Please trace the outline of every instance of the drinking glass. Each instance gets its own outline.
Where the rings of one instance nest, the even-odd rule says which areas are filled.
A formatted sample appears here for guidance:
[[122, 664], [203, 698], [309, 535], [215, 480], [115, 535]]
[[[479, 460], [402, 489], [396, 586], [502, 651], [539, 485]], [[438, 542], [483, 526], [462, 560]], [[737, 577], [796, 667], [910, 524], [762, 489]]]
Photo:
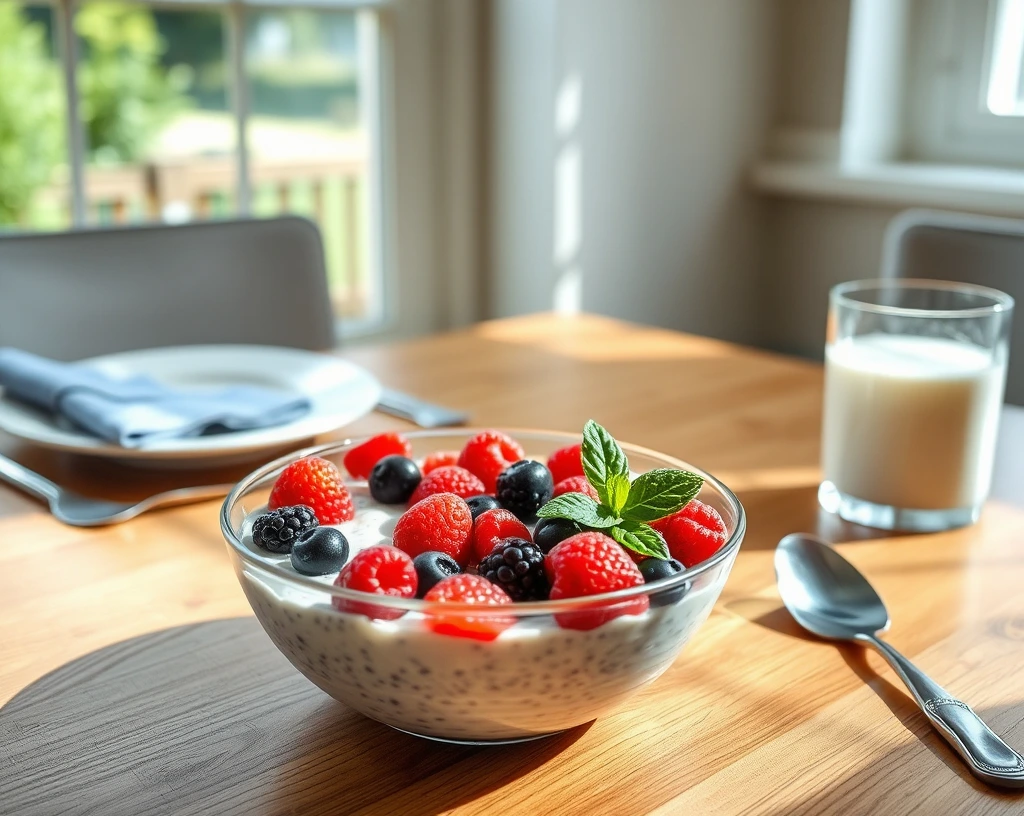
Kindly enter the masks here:
[[976, 522], [989, 491], [1001, 405], [1004, 392], [1013, 298], [995, 289], [962, 283], [907, 279], [846, 282], [831, 290], [827, 330], [822, 455], [823, 478], [818, 494], [821, 506], [849, 521], [877, 528], [913, 531], [938, 531]]

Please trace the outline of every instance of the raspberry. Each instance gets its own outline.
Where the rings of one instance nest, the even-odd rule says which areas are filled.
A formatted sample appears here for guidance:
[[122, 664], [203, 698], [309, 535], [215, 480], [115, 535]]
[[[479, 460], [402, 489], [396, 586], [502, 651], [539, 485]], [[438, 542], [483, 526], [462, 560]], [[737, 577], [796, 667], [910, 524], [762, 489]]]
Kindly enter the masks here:
[[[481, 576], [468, 574], [446, 577], [425, 594], [424, 601], [439, 605], [449, 603], [489, 606], [511, 604], [512, 600], [502, 589]], [[486, 641], [494, 640], [502, 631], [515, 623], [514, 616], [490, 613], [478, 615], [463, 612], [445, 612], [435, 606], [428, 614], [427, 625], [437, 633]]]
[[471, 552], [472, 517], [468, 506], [462, 498], [452, 493], [436, 493], [415, 504], [398, 519], [393, 534], [393, 544], [413, 558], [425, 552], [435, 551], [447, 554], [464, 568], [468, 562]]
[[412, 452], [412, 446], [402, 434], [393, 432], [376, 435], [363, 443], [350, 449], [345, 455], [343, 461], [346, 469], [353, 478], [366, 479], [370, 474], [374, 465], [385, 456], [393, 454], [411, 458]]
[[581, 493], [588, 496], [596, 501], [599, 498], [596, 490], [587, 479], [585, 476], [572, 476], [559, 481], [555, 484], [552, 496], [555, 497], [572, 492]]
[[680, 561], [688, 568], [709, 558], [724, 544], [727, 538], [726, 526], [720, 514], [712, 507], [694, 499], [674, 514], [651, 523], [652, 527], [662, 534], [665, 539], [672, 557]]
[[459, 456], [458, 465], [467, 469], [476, 475], [483, 481], [486, 489], [481, 492], [494, 493], [498, 476], [510, 465], [524, 458], [525, 454], [519, 443], [500, 431], [488, 430], [480, 433], [470, 439], [465, 445]]
[[[550, 599], [555, 600], [601, 594], [644, 584], [643, 575], [617, 542], [600, 532], [584, 532], [564, 540], [553, 548], [545, 560], [545, 567], [551, 583]], [[582, 630], [593, 629], [621, 615], [643, 613], [649, 606], [648, 596], [642, 595], [618, 602], [598, 602], [584, 611], [555, 614], [556, 622], [563, 628]]]
[[298, 537], [304, 532], [318, 527], [319, 523], [312, 509], [303, 505], [281, 507], [256, 518], [252, 527], [252, 541], [263, 549], [280, 554], [289, 553]]
[[504, 509], [493, 509], [480, 514], [473, 524], [472, 539], [472, 550], [473, 560], [477, 562], [481, 561], [490, 554], [495, 547], [504, 539], [514, 537], [531, 541], [531, 535], [528, 528], [513, 514], [509, 511]]
[[439, 451], [430, 454], [425, 457], [421, 470], [424, 475], [431, 471], [440, 467], [458, 465], [459, 451]]
[[268, 509], [273, 510], [284, 507], [303, 504], [311, 508], [322, 525], [336, 524], [353, 519], [355, 512], [351, 497], [342, 480], [340, 472], [333, 463], [318, 457], [308, 457], [292, 463], [285, 468], [275, 483], [269, 496]]
[[[411, 598], [415, 597], [417, 586], [417, 575], [411, 558], [404, 552], [392, 546], [380, 545], [361, 550], [342, 570], [333, 585], [366, 593], [388, 597]], [[404, 615], [404, 610], [335, 597], [332, 602], [338, 610], [365, 615], [371, 619], [392, 620]]]
[[552, 453], [548, 459], [547, 465], [556, 484], [568, 478], [585, 475], [582, 464], [581, 443], [561, 448]]
[[464, 499], [485, 493], [484, 483], [476, 476], [464, 468], [456, 466], [446, 466], [437, 468], [423, 478], [412, 493], [408, 503], [414, 504], [430, 495], [441, 493], [453, 493]]
[[502, 540], [479, 565], [479, 574], [500, 587], [515, 601], [544, 600], [548, 597], [549, 586], [544, 567], [544, 554], [539, 547], [528, 540], [514, 537]]

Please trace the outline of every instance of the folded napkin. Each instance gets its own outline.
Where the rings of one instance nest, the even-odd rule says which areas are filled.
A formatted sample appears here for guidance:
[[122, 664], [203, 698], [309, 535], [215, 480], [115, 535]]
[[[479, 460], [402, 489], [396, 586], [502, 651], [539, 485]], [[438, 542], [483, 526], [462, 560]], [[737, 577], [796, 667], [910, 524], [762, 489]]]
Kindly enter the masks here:
[[254, 386], [237, 386], [214, 389], [173, 389], [145, 376], [118, 379], [83, 364], [57, 362], [12, 348], [0, 348], [0, 383], [6, 396], [62, 416], [79, 428], [93, 435], [128, 448], [142, 448], [153, 441], [193, 437], [214, 433], [262, 428], [285, 424], [299, 418], [310, 410], [310, 401], [304, 397]]

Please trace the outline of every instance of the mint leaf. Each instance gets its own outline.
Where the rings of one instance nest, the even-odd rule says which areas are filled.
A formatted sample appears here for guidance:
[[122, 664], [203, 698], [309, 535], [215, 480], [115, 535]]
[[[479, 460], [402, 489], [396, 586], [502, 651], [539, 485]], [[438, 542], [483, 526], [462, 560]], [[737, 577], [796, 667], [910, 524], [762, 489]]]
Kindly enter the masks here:
[[627, 502], [628, 496], [631, 491], [629, 477], [621, 474], [611, 474], [606, 481], [607, 505], [611, 510], [617, 514], [621, 514], [623, 508]]
[[567, 493], [549, 500], [536, 514], [541, 518], [550, 518], [554, 517], [570, 519], [584, 526], [594, 528], [608, 528], [620, 523], [622, 519], [610, 511], [607, 507], [600, 505], [591, 498], [580, 493]]
[[584, 472], [588, 480], [594, 487], [602, 503], [609, 507], [616, 506], [610, 499], [607, 482], [611, 476], [620, 475], [628, 479], [629, 474], [628, 461], [620, 446], [605, 429], [593, 420], [589, 420], [584, 427], [581, 453]]
[[666, 559], [670, 557], [666, 543], [660, 534], [647, 524], [625, 520], [618, 526], [612, 527], [609, 531], [612, 537], [623, 546], [645, 556]]
[[704, 482], [702, 476], [686, 471], [667, 469], [656, 469], [645, 473], [636, 478], [630, 487], [626, 501], [618, 510], [624, 518], [639, 522], [650, 522], [672, 514], [679, 510], [698, 494]]

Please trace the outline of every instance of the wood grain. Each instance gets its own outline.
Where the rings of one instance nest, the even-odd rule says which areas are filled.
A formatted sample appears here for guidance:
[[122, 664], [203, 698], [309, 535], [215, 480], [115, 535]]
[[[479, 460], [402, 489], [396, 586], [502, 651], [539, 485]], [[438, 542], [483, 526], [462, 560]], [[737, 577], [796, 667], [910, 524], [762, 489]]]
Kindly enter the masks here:
[[[371, 368], [386, 384], [473, 412], [473, 424], [577, 430], [592, 416], [622, 439], [668, 452], [711, 470], [736, 489], [748, 513], [749, 533], [716, 610], [671, 669], [621, 711], [559, 737], [526, 745], [486, 749], [451, 748], [392, 732], [330, 701], [289, 667], [251, 619], [210, 622], [249, 614], [219, 538], [216, 502], [152, 513], [118, 527], [89, 531], [61, 527], [32, 501], [0, 486], [0, 704], [0, 787], [0, 812], [55, 813], [682, 813], [1021, 813], [1024, 795], [996, 792], [977, 783], [914, 706], [895, 676], [877, 656], [804, 637], [784, 611], [774, 589], [772, 550], [780, 536], [798, 529], [821, 532], [870, 577], [887, 602], [893, 619], [890, 641], [978, 711], [1012, 746], [1024, 748], [1024, 511], [994, 501], [972, 528], [937, 535], [889, 536], [838, 522], [816, 506], [822, 373], [817, 366], [709, 340], [592, 317], [561, 318], [545, 315], [483, 324], [466, 331], [398, 344], [351, 349], [344, 356]], [[152, 474], [29, 449], [7, 441], [4, 451], [85, 493], [131, 496], [210, 474]], [[398, 420], [373, 414], [348, 429], [352, 434], [406, 426]]]

